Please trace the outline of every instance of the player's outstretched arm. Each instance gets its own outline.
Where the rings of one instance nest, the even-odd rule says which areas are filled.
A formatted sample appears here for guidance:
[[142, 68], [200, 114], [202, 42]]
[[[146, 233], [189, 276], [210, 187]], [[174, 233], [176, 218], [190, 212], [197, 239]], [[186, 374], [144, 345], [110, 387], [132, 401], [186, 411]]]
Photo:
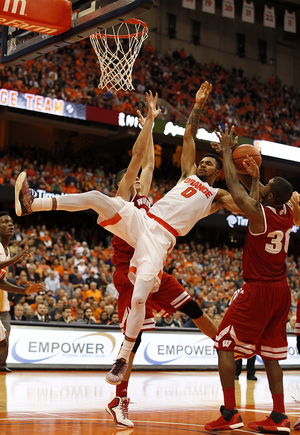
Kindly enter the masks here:
[[212, 85], [205, 81], [201, 86], [197, 93], [196, 92], [195, 104], [191, 113], [188, 119], [185, 130], [183, 141], [183, 146], [181, 158], [181, 169], [182, 173], [181, 177], [179, 181], [181, 181], [191, 174], [196, 174], [195, 156], [196, 152], [194, 139], [197, 133], [199, 126], [200, 118], [204, 104], [208, 97], [212, 89]]
[[264, 230], [264, 219], [260, 203], [249, 196], [244, 188], [239, 181], [239, 176], [232, 157], [232, 136], [234, 132], [234, 128], [233, 126], [229, 132], [227, 123], [225, 125], [225, 129], [224, 133], [219, 125], [219, 132], [215, 132], [219, 138], [223, 153], [225, 177], [229, 191], [234, 201], [249, 220], [250, 228], [255, 234]]
[[10, 283], [3, 278], [1, 278], [0, 281], [0, 286], [1, 290], [2, 290], [13, 293], [22, 294], [30, 294], [40, 292], [45, 292], [45, 286], [42, 284], [38, 283], [31, 286], [25, 287], [27, 288], [20, 287]]
[[[153, 173], [155, 166], [154, 146], [153, 139], [153, 134], [149, 135], [145, 153], [144, 157], [142, 161], [142, 168], [140, 176], [141, 191], [141, 195], [148, 196], [149, 191], [152, 183]], [[141, 114], [139, 110], [138, 112], [139, 117], [141, 125], [143, 126], [145, 122], [145, 118]], [[156, 106], [158, 95], [157, 92], [154, 98], [153, 102]], [[157, 116], [160, 112], [160, 110], [155, 110], [154, 113]], [[150, 98], [153, 98], [151, 92], [149, 91]]]
[[294, 191], [290, 200], [292, 202], [293, 206], [293, 221], [295, 225], [300, 226], [300, 208], [299, 206], [300, 196], [298, 192]]
[[149, 136], [152, 135], [152, 129], [155, 117], [160, 113], [160, 109], [156, 108], [157, 95], [155, 99], [150, 91], [148, 95], [146, 92], [146, 98], [148, 106], [148, 111], [147, 116], [145, 120], [144, 126], [139, 134], [137, 139], [133, 147], [131, 160], [128, 167], [124, 177], [122, 179], [119, 186], [117, 195], [122, 197], [123, 199], [128, 200], [128, 197], [130, 188], [134, 183], [138, 175], [146, 150], [148, 144]]
[[23, 251], [19, 253], [7, 260], [0, 262], [0, 269], [3, 269], [7, 267], [18, 262], [20, 258], [25, 257], [31, 257], [33, 256], [31, 252], [27, 251]]
[[259, 168], [257, 164], [253, 158], [247, 155], [247, 159], [244, 160], [243, 165], [252, 179], [251, 187], [250, 189], [249, 196], [255, 200], [255, 201], [259, 201], [260, 189], [260, 185], [259, 181], [260, 173]]

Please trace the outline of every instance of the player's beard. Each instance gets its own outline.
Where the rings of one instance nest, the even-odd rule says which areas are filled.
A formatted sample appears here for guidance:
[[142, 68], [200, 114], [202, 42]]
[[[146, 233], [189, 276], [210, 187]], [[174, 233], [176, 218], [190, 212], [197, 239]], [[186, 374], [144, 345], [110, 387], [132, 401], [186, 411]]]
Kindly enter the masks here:
[[267, 199], [268, 194], [262, 195], [261, 193], [261, 202], [263, 206], [265, 203], [266, 197]]

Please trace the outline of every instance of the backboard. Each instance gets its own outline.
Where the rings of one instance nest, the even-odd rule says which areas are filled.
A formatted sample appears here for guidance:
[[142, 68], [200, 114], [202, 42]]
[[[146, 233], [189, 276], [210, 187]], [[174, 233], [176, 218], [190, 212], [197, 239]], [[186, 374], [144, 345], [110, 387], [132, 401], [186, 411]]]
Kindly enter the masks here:
[[[152, 8], [154, 0], [97, 0], [93, 1], [89, 0], [69, 0], [72, 4], [72, 21], [71, 28], [62, 34], [54, 36], [33, 32], [12, 27], [3, 26], [1, 60], [2, 64], [11, 65], [16, 65], [67, 45], [72, 44], [92, 34], [103, 30], [108, 27], [115, 25], [121, 21], [137, 17]], [[23, 0], [25, 3], [33, 0]]]

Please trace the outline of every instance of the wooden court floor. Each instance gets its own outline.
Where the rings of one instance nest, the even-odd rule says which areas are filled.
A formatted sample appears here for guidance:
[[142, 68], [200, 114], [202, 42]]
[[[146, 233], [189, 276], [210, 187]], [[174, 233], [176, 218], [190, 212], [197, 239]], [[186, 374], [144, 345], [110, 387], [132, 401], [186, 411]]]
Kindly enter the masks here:
[[[222, 393], [217, 372], [206, 371], [192, 372], [134, 372], [129, 389], [130, 404], [129, 415], [136, 426], [132, 429], [117, 429], [104, 407], [115, 396], [115, 388], [104, 381], [105, 372], [87, 371], [25, 371], [15, 370], [8, 374], [0, 373], [0, 434], [11, 435], [55, 435], [59, 434], [86, 435], [126, 435], [130, 434], [139, 435], [177, 435], [207, 433], [204, 428], [205, 423], [219, 417], [219, 408], [222, 403]], [[247, 422], [262, 419], [271, 412], [271, 398], [268, 387], [265, 371], [257, 371], [258, 382], [247, 381], [245, 371], [240, 375], [240, 379], [236, 383], [237, 404], [245, 424], [245, 428], [227, 432], [246, 434], [254, 433], [247, 428]], [[286, 411], [293, 425], [300, 415], [300, 371], [284, 371]], [[300, 431], [291, 431], [298, 435]]]

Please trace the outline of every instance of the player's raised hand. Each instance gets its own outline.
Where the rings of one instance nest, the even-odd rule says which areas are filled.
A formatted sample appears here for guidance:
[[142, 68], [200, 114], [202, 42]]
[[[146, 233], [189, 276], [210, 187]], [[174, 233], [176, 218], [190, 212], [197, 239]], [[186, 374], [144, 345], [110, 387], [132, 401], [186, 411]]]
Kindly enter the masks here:
[[27, 294], [37, 293], [41, 293], [45, 292], [45, 286], [43, 284], [39, 283], [26, 287], [25, 292]]
[[197, 91], [196, 96], [196, 103], [200, 104], [204, 104], [208, 97], [212, 89], [212, 85], [205, 81], [205, 82], [201, 84], [200, 89]]
[[143, 128], [146, 120], [146, 118], [144, 118], [140, 111], [141, 110], [137, 110], [137, 113], [139, 118], [139, 122], [142, 128]]
[[294, 191], [290, 200], [292, 200], [290, 201], [296, 205], [299, 205], [300, 201], [300, 194], [296, 191]]
[[161, 109], [157, 109], [156, 105], [158, 97], [158, 96], [157, 92], [153, 98], [152, 90], [151, 92], [150, 89], [148, 94], [146, 91], [146, 98], [148, 107], [148, 111], [147, 118], [150, 118], [155, 119], [161, 111]]
[[259, 179], [260, 177], [260, 171], [258, 166], [255, 160], [247, 155], [247, 159], [246, 157], [243, 162], [242, 161], [244, 167], [247, 171], [249, 175], [253, 178]]
[[215, 145], [217, 146], [214, 148], [213, 144], [211, 144], [214, 149], [218, 148], [219, 149], [223, 151], [226, 149], [230, 148], [231, 149], [237, 146], [238, 139], [237, 135], [233, 140], [234, 129], [234, 125], [233, 124], [229, 132], [228, 125], [226, 122], [224, 132], [219, 124], [218, 129], [220, 131], [215, 131], [215, 133], [219, 139], [220, 143]]

